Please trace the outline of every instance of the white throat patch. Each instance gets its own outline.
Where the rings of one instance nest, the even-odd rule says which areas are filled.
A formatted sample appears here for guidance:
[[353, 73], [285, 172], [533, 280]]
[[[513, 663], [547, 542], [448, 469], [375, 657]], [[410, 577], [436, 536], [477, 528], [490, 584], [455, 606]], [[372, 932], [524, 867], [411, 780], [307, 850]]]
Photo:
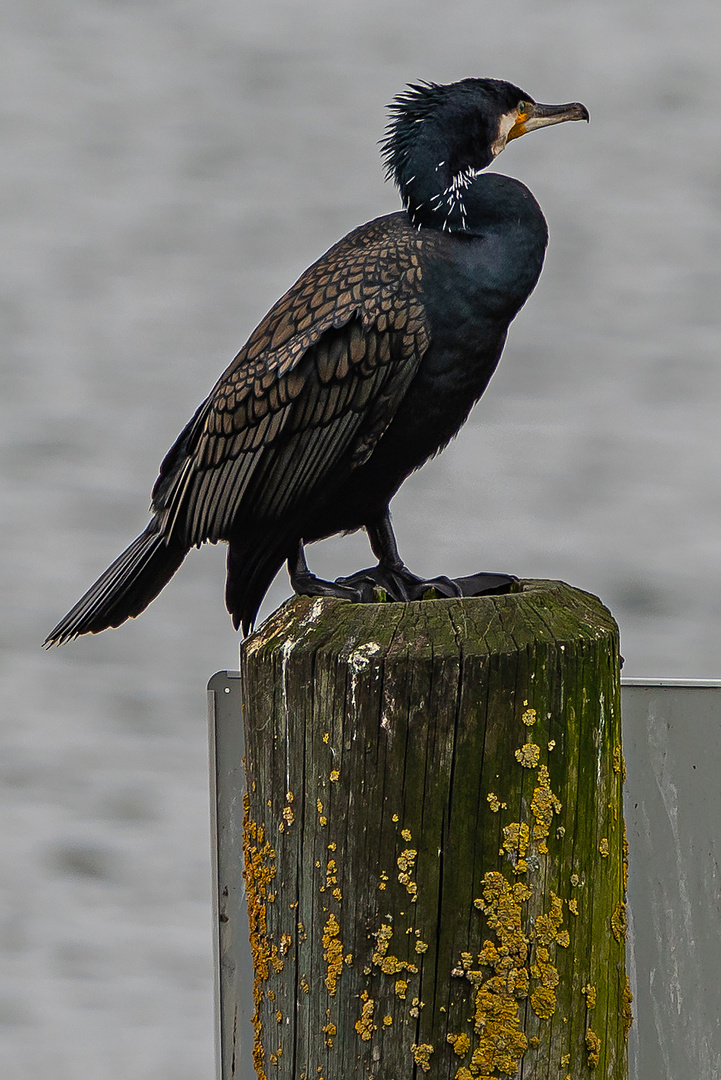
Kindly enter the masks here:
[[518, 119], [518, 110], [515, 109], [510, 112], [504, 114], [500, 117], [498, 133], [497, 137], [491, 145], [491, 151], [494, 157], [501, 153], [506, 145], [508, 135]]

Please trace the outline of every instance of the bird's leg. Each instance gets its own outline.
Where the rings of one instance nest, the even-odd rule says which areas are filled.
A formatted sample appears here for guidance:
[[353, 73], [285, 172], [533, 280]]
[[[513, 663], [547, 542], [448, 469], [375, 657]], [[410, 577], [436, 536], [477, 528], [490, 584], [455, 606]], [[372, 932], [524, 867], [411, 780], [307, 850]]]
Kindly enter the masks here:
[[478, 596], [513, 591], [518, 579], [510, 575], [489, 573], [481, 573], [457, 579], [441, 576], [429, 579], [420, 578], [407, 568], [400, 558], [388, 508], [382, 517], [366, 527], [372, 549], [379, 561], [377, 567], [364, 570], [350, 577], [338, 579], [338, 583], [348, 587], [366, 587], [370, 580], [385, 590], [389, 599], [396, 601], [419, 600], [430, 588], [442, 597]]
[[319, 578], [310, 571], [306, 560], [303, 542], [299, 541], [295, 553], [288, 558], [288, 568], [291, 584], [296, 594], [314, 596], [326, 596], [349, 600], [353, 602], [369, 602], [375, 599], [373, 591], [374, 583], [369, 580], [364, 581], [359, 579], [354, 585], [345, 585], [342, 581], [332, 582]]

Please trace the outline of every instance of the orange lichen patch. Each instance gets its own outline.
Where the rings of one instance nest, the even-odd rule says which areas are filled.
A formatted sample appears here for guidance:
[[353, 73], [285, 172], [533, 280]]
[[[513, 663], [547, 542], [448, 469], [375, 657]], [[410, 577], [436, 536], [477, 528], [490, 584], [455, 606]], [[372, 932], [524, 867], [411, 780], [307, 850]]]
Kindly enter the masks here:
[[471, 1042], [469, 1037], [466, 1033], [456, 1034], [449, 1033], [446, 1040], [453, 1045], [454, 1052], [460, 1057], [466, 1056], [471, 1046]]
[[539, 980], [539, 984], [530, 995], [531, 1007], [540, 1019], [549, 1019], [554, 1015], [557, 1003], [556, 988], [560, 982], [557, 970], [550, 961], [548, 949], [540, 946], [536, 951], [535, 960], [531, 967], [531, 975]]
[[599, 845], [599, 852], [603, 858], [607, 858], [610, 852], [610, 848], [608, 839], [604, 837], [600, 840]]
[[332, 1021], [328, 1020], [326, 1024], [322, 1029], [324, 1036], [324, 1040], [325, 1044], [329, 1049], [333, 1049], [333, 1040], [337, 1033], [337, 1027]]
[[625, 783], [626, 777], [626, 769], [625, 760], [622, 753], [622, 747], [618, 745], [614, 748], [613, 755], [613, 771], [621, 776], [622, 783]]
[[624, 988], [622, 994], [621, 1013], [623, 1025], [625, 1042], [628, 1042], [628, 1036], [633, 1020], [631, 1005], [633, 1000], [633, 995], [631, 991], [628, 976], [626, 976]]
[[282, 1023], [283, 1017], [283, 1013], [279, 1010], [277, 1011], [276, 1012], [276, 1022], [278, 1023]]
[[555, 940], [563, 921], [563, 901], [551, 890], [551, 907], [549, 913], [538, 915], [535, 921], [533, 936], [540, 946], [548, 946]]
[[595, 986], [589, 983], [585, 985], [581, 988], [581, 993], [584, 995], [586, 1003], [586, 1007], [589, 1011], [595, 1008], [597, 1000], [597, 990]]
[[417, 850], [413, 849], [404, 849], [396, 861], [399, 872], [398, 877], [399, 883], [405, 886], [407, 892], [411, 897], [411, 902], [415, 904], [417, 897], [418, 885], [412, 880], [412, 876], [417, 856]]
[[411, 1053], [417, 1065], [425, 1072], [430, 1071], [430, 1058], [435, 1048], [429, 1044], [417, 1044], [413, 1043], [411, 1047]]
[[528, 726], [532, 726], [536, 723], [537, 717], [537, 713], [535, 709], [529, 708], [524, 711], [521, 718], [523, 723]]
[[322, 942], [324, 949], [324, 959], [327, 964], [327, 974], [324, 981], [328, 991], [333, 997], [336, 993], [338, 979], [342, 973], [343, 959], [343, 948], [339, 937], [340, 933], [340, 927], [335, 916], [332, 912], [329, 916], [323, 931]]
[[329, 776], [330, 782], [338, 782], [340, 775], [339, 770], [332, 770]]
[[617, 942], [625, 941], [627, 934], [627, 917], [626, 904], [623, 902], [618, 902], [611, 917], [611, 927], [614, 937]]
[[589, 1028], [585, 1037], [585, 1041], [588, 1054], [587, 1059], [588, 1067], [592, 1069], [597, 1066], [599, 1059], [601, 1044], [601, 1039]]
[[[419, 971], [415, 965], [401, 960], [394, 956], [388, 954], [388, 949], [393, 933], [392, 927], [387, 924], [382, 924], [378, 932], [374, 935], [376, 939], [376, 948], [372, 957], [372, 963], [379, 968], [382, 973], [390, 976], [405, 971], [411, 974], [415, 974]], [[396, 993], [398, 984], [396, 983]]]
[[549, 771], [545, 765], [540, 765], [537, 776], [538, 780], [531, 802], [531, 811], [534, 817], [533, 840], [538, 843], [538, 853], [547, 855], [548, 849], [546, 841], [549, 834], [554, 814], [559, 814], [563, 806], [551, 788]]
[[243, 823], [244, 877], [246, 886], [249, 922], [249, 933], [254, 972], [254, 986], [253, 993], [255, 1010], [252, 1020], [254, 1031], [253, 1060], [258, 1080], [268, 1080], [264, 1069], [265, 1053], [262, 1043], [262, 1023], [260, 1019], [260, 1010], [264, 995], [263, 984], [270, 977], [271, 969], [282, 970], [283, 962], [278, 953], [277, 946], [271, 944], [267, 928], [267, 906], [270, 884], [276, 875], [275, 851], [265, 837], [265, 827], [250, 819], [250, 797], [247, 792], [243, 797], [244, 816]]
[[548, 913], [539, 915], [534, 922], [533, 936], [536, 942], [534, 961], [531, 967], [531, 974], [539, 983], [530, 995], [531, 1006], [538, 1017], [542, 1019], [549, 1019], [554, 1015], [557, 1003], [556, 990], [560, 980], [556, 968], [550, 959], [549, 946], [555, 942], [566, 948], [569, 942], [568, 933], [560, 929], [563, 919], [563, 902], [555, 893], [551, 892], [551, 907]]
[[528, 1045], [527, 1039], [520, 1026], [520, 1002], [528, 993], [528, 973], [525, 965], [528, 957], [528, 940], [523, 932], [521, 916], [522, 904], [531, 897], [531, 889], [523, 883], [510, 884], [499, 872], [489, 872], [484, 876], [483, 899], [474, 901], [475, 906], [483, 910], [489, 929], [494, 932], [498, 944], [486, 940], [478, 962], [491, 969], [492, 974], [485, 979], [482, 971], [471, 970], [472, 957], [468, 954], [462, 954], [463, 973], [474, 989], [474, 1027], [480, 1041], [472, 1056], [468, 1076], [478, 1078], [497, 1072], [514, 1076]]
[[515, 751], [516, 760], [525, 768], [535, 768], [538, 764], [540, 753], [540, 747], [532, 743], [528, 743]]
[[516, 874], [524, 873], [528, 870], [526, 857], [530, 836], [530, 830], [528, 824], [524, 822], [514, 822], [503, 828], [504, 840], [500, 853], [506, 852], [510, 856], [513, 867]]
[[375, 1005], [375, 1001], [369, 997], [367, 991], [363, 991], [361, 995], [362, 1006], [361, 1017], [355, 1024], [355, 1029], [361, 1040], [365, 1042], [370, 1041], [373, 1031], [378, 1028], [373, 1022], [373, 1013]]

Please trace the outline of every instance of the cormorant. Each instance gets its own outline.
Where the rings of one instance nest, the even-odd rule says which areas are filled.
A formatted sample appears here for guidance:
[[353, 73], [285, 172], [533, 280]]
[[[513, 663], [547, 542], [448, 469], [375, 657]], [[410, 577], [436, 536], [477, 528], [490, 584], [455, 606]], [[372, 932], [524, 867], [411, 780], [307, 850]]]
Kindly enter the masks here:
[[[393, 101], [383, 149], [388, 174], [399, 187], [404, 210], [371, 221], [348, 234], [308, 269], [268, 313], [167, 453], [153, 490], [149, 525], [49, 634], [47, 646], [117, 625], [143, 611], [178, 569], [189, 549], [205, 542], [228, 542], [226, 603], [235, 627], [250, 630], [265, 592], [286, 559], [295, 592], [371, 601], [379, 584], [393, 600], [417, 599], [430, 584], [443, 596], [506, 589], [512, 579], [502, 574], [421, 581], [401, 561], [390, 522], [389, 502], [407, 476], [451, 441], [484, 391], [498, 363], [510, 323], [535, 287], [548, 241], [546, 221], [532, 193], [518, 180], [484, 170], [512, 139], [540, 127], [589, 117], [583, 104], [541, 105], [508, 81], [472, 77], [450, 85], [413, 84]], [[303, 545], [330, 535], [365, 528], [379, 566], [333, 582], [321, 581], [308, 569]]]

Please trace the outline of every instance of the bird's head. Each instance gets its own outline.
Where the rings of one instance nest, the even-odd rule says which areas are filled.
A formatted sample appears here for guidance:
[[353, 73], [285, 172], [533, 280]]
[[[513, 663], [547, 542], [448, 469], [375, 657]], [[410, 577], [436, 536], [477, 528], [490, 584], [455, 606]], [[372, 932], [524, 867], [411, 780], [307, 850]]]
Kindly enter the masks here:
[[572, 120], [589, 120], [588, 110], [579, 103], [556, 105], [539, 105], [525, 92], [513, 84], [495, 79], [471, 78], [451, 84], [420, 83], [411, 85], [389, 105], [391, 116], [382, 146], [388, 176], [396, 182], [413, 221], [421, 224], [433, 199], [468, 186], [479, 172], [488, 166], [510, 141], [535, 129]]

